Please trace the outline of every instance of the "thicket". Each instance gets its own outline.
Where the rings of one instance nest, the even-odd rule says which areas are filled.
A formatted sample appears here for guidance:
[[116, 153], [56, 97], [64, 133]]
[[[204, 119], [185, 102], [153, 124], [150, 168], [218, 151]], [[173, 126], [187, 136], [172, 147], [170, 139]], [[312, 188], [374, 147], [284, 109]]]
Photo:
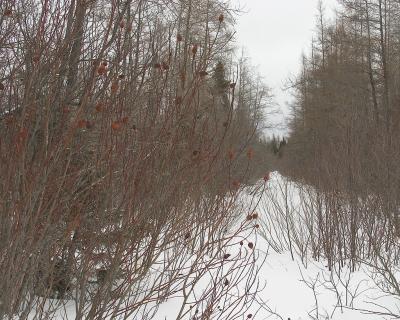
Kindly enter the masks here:
[[[330, 270], [349, 265], [353, 271], [363, 264], [373, 268], [375, 275], [379, 275], [377, 284], [384, 292], [399, 296], [399, 284], [397, 276], [399, 270], [400, 200], [400, 2], [393, 0], [342, 0], [335, 16], [330, 22], [325, 15], [321, 3], [316, 34], [312, 43], [310, 54], [304, 56], [301, 73], [293, 80], [294, 98], [288, 143], [282, 149], [283, 156], [279, 162], [280, 170], [292, 179], [303, 184], [302, 205], [304, 212], [302, 225], [298, 231], [293, 218], [285, 216], [289, 236], [303, 254], [310, 248], [314, 259], [327, 259]], [[386, 309], [387, 315], [394, 316]]]
[[[64, 299], [74, 299], [76, 319], [133, 318], [150, 319], [163, 301], [177, 295], [182, 298], [178, 319], [186, 317], [235, 319], [247, 312], [257, 288], [254, 244], [237, 237], [255, 231], [252, 220], [245, 220], [251, 208], [242, 206], [239, 195], [245, 186], [258, 180], [268, 169], [262, 158], [266, 148], [261, 136], [262, 109], [268, 105], [269, 97], [266, 87], [248, 72], [245, 61], [234, 62], [232, 48], [234, 12], [225, 1], [71, 0], [60, 1], [4, 0], [0, 5], [0, 318], [46, 318], [63, 309]], [[208, 284], [200, 293], [194, 289], [203, 277], [208, 277]], [[244, 295], [233, 289], [247, 278]], [[230, 229], [234, 222], [240, 229], [234, 232]]]

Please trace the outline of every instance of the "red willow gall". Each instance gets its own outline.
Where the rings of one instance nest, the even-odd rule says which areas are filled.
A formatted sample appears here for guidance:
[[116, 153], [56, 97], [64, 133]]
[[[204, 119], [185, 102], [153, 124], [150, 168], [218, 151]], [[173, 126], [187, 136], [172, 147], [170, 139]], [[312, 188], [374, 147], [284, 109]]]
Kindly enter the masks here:
[[78, 128], [87, 128], [88, 124], [88, 121], [83, 119], [79, 120], [77, 124]]
[[249, 148], [247, 152], [247, 155], [248, 159], [251, 159], [249, 160], [253, 159], [254, 155], [254, 152], [252, 148]]
[[249, 248], [252, 249], [254, 248], [254, 244], [251, 242], [249, 242], [248, 245]]
[[165, 70], [169, 70], [169, 66], [166, 62], [162, 62], [162, 69]]
[[100, 102], [96, 104], [95, 108], [97, 112], [99, 112], [103, 111], [104, 106], [102, 106], [104, 105]]
[[70, 113], [71, 110], [69, 109], [71, 108], [65, 107], [64, 106], [62, 110], [64, 114]]
[[224, 20], [224, 15], [222, 14], [220, 14], [218, 18], [219, 23], [222, 23]]
[[111, 91], [112, 93], [116, 93], [118, 91], [119, 85], [117, 81], [114, 81], [111, 86]]
[[197, 44], [195, 44], [194, 46], [193, 44], [192, 51], [193, 56], [195, 56], [197, 54], [198, 48]]
[[122, 125], [122, 123], [118, 121], [114, 121], [116, 122], [112, 122], [111, 126], [112, 130], [117, 131], [121, 129]]
[[178, 105], [182, 104], [183, 100], [181, 96], [177, 96], [175, 100], [176, 105]]
[[100, 76], [105, 74], [107, 70], [106, 65], [105, 66], [103, 62], [98, 68], [97, 71], [98, 75], [100, 75]]
[[199, 73], [200, 77], [204, 77], [208, 75], [208, 72], [206, 71], [200, 71]]
[[12, 10], [9, 8], [8, 8], [4, 10], [3, 15], [8, 17], [12, 15]]
[[252, 218], [253, 219], [257, 219], [258, 217], [258, 213], [253, 213]]

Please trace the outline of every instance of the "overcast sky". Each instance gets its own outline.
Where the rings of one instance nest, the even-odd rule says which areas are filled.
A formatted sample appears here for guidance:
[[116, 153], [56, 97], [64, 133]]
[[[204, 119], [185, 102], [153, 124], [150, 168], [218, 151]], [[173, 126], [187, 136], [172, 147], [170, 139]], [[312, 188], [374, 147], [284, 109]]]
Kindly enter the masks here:
[[[238, 45], [245, 48], [245, 52], [264, 78], [267, 85], [271, 88], [277, 102], [284, 115], [289, 111], [285, 105], [291, 96], [282, 90], [287, 78], [294, 75], [299, 71], [302, 52], [308, 52], [316, 23], [318, 0], [230, 0], [235, 4], [239, 3], [245, 12], [238, 17], [237, 30], [237, 37]], [[323, 0], [324, 6], [327, 14], [331, 16], [337, 4], [336, 0]], [[283, 122], [283, 116], [279, 116], [278, 122]]]

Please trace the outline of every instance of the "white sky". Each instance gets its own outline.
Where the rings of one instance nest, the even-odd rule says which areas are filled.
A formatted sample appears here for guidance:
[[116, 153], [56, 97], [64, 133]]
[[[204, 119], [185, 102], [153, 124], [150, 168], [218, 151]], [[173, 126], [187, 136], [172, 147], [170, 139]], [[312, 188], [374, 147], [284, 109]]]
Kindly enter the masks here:
[[[277, 122], [284, 123], [284, 117], [288, 112], [287, 103], [290, 99], [290, 93], [282, 91], [288, 77], [296, 75], [299, 70], [302, 53], [308, 51], [316, 24], [318, 0], [231, 0], [233, 4], [239, 4], [244, 9], [245, 13], [238, 17], [236, 29], [238, 46], [244, 47], [246, 56], [250, 58], [251, 63], [256, 66], [266, 83], [271, 89], [277, 103], [283, 114], [277, 118]], [[337, 4], [337, 0], [323, 0], [327, 15], [331, 16]], [[279, 133], [283, 131], [274, 130]]]

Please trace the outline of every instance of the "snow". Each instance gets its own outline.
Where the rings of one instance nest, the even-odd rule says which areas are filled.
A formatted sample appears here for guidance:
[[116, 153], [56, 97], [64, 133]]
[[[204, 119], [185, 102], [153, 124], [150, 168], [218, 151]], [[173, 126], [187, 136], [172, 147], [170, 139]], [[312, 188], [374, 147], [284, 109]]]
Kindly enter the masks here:
[[[258, 273], [260, 290], [254, 298], [253, 303], [247, 313], [252, 314], [252, 319], [293, 320], [317, 319], [324, 320], [375, 320], [394, 319], [396, 317], [385, 315], [389, 311], [397, 312], [400, 307], [400, 302], [393, 296], [383, 294], [372, 277], [372, 270], [365, 267], [353, 273], [349, 272], [346, 267], [340, 271], [340, 282], [338, 276], [339, 270], [329, 271], [323, 261], [318, 262], [307, 259], [307, 268], [295, 254], [293, 260], [290, 251], [280, 248], [279, 252], [274, 251], [265, 236], [272, 231], [264, 222], [264, 228], [260, 228], [259, 234], [246, 240], [255, 242], [255, 249], [254, 253], [258, 258]], [[182, 297], [177, 296], [157, 306], [154, 320], [175, 320], [182, 302]], [[75, 308], [74, 301], [69, 301], [55, 319], [75, 319]], [[270, 191], [276, 189], [282, 178], [276, 172], [266, 186]], [[271, 208], [264, 200], [258, 210], [262, 219], [271, 212]], [[208, 278], [204, 276], [195, 294], [199, 294], [208, 287]], [[291, 184], [292, 199], [298, 200], [295, 187]], [[381, 311], [382, 315], [368, 314], [367, 310]], [[298, 210], [299, 206], [292, 203], [291, 210]], [[237, 293], [241, 292], [244, 288], [236, 288]], [[230, 319], [219, 316], [219, 319]], [[229, 268], [229, 262], [225, 268]], [[191, 319], [188, 315], [187, 319]]]

